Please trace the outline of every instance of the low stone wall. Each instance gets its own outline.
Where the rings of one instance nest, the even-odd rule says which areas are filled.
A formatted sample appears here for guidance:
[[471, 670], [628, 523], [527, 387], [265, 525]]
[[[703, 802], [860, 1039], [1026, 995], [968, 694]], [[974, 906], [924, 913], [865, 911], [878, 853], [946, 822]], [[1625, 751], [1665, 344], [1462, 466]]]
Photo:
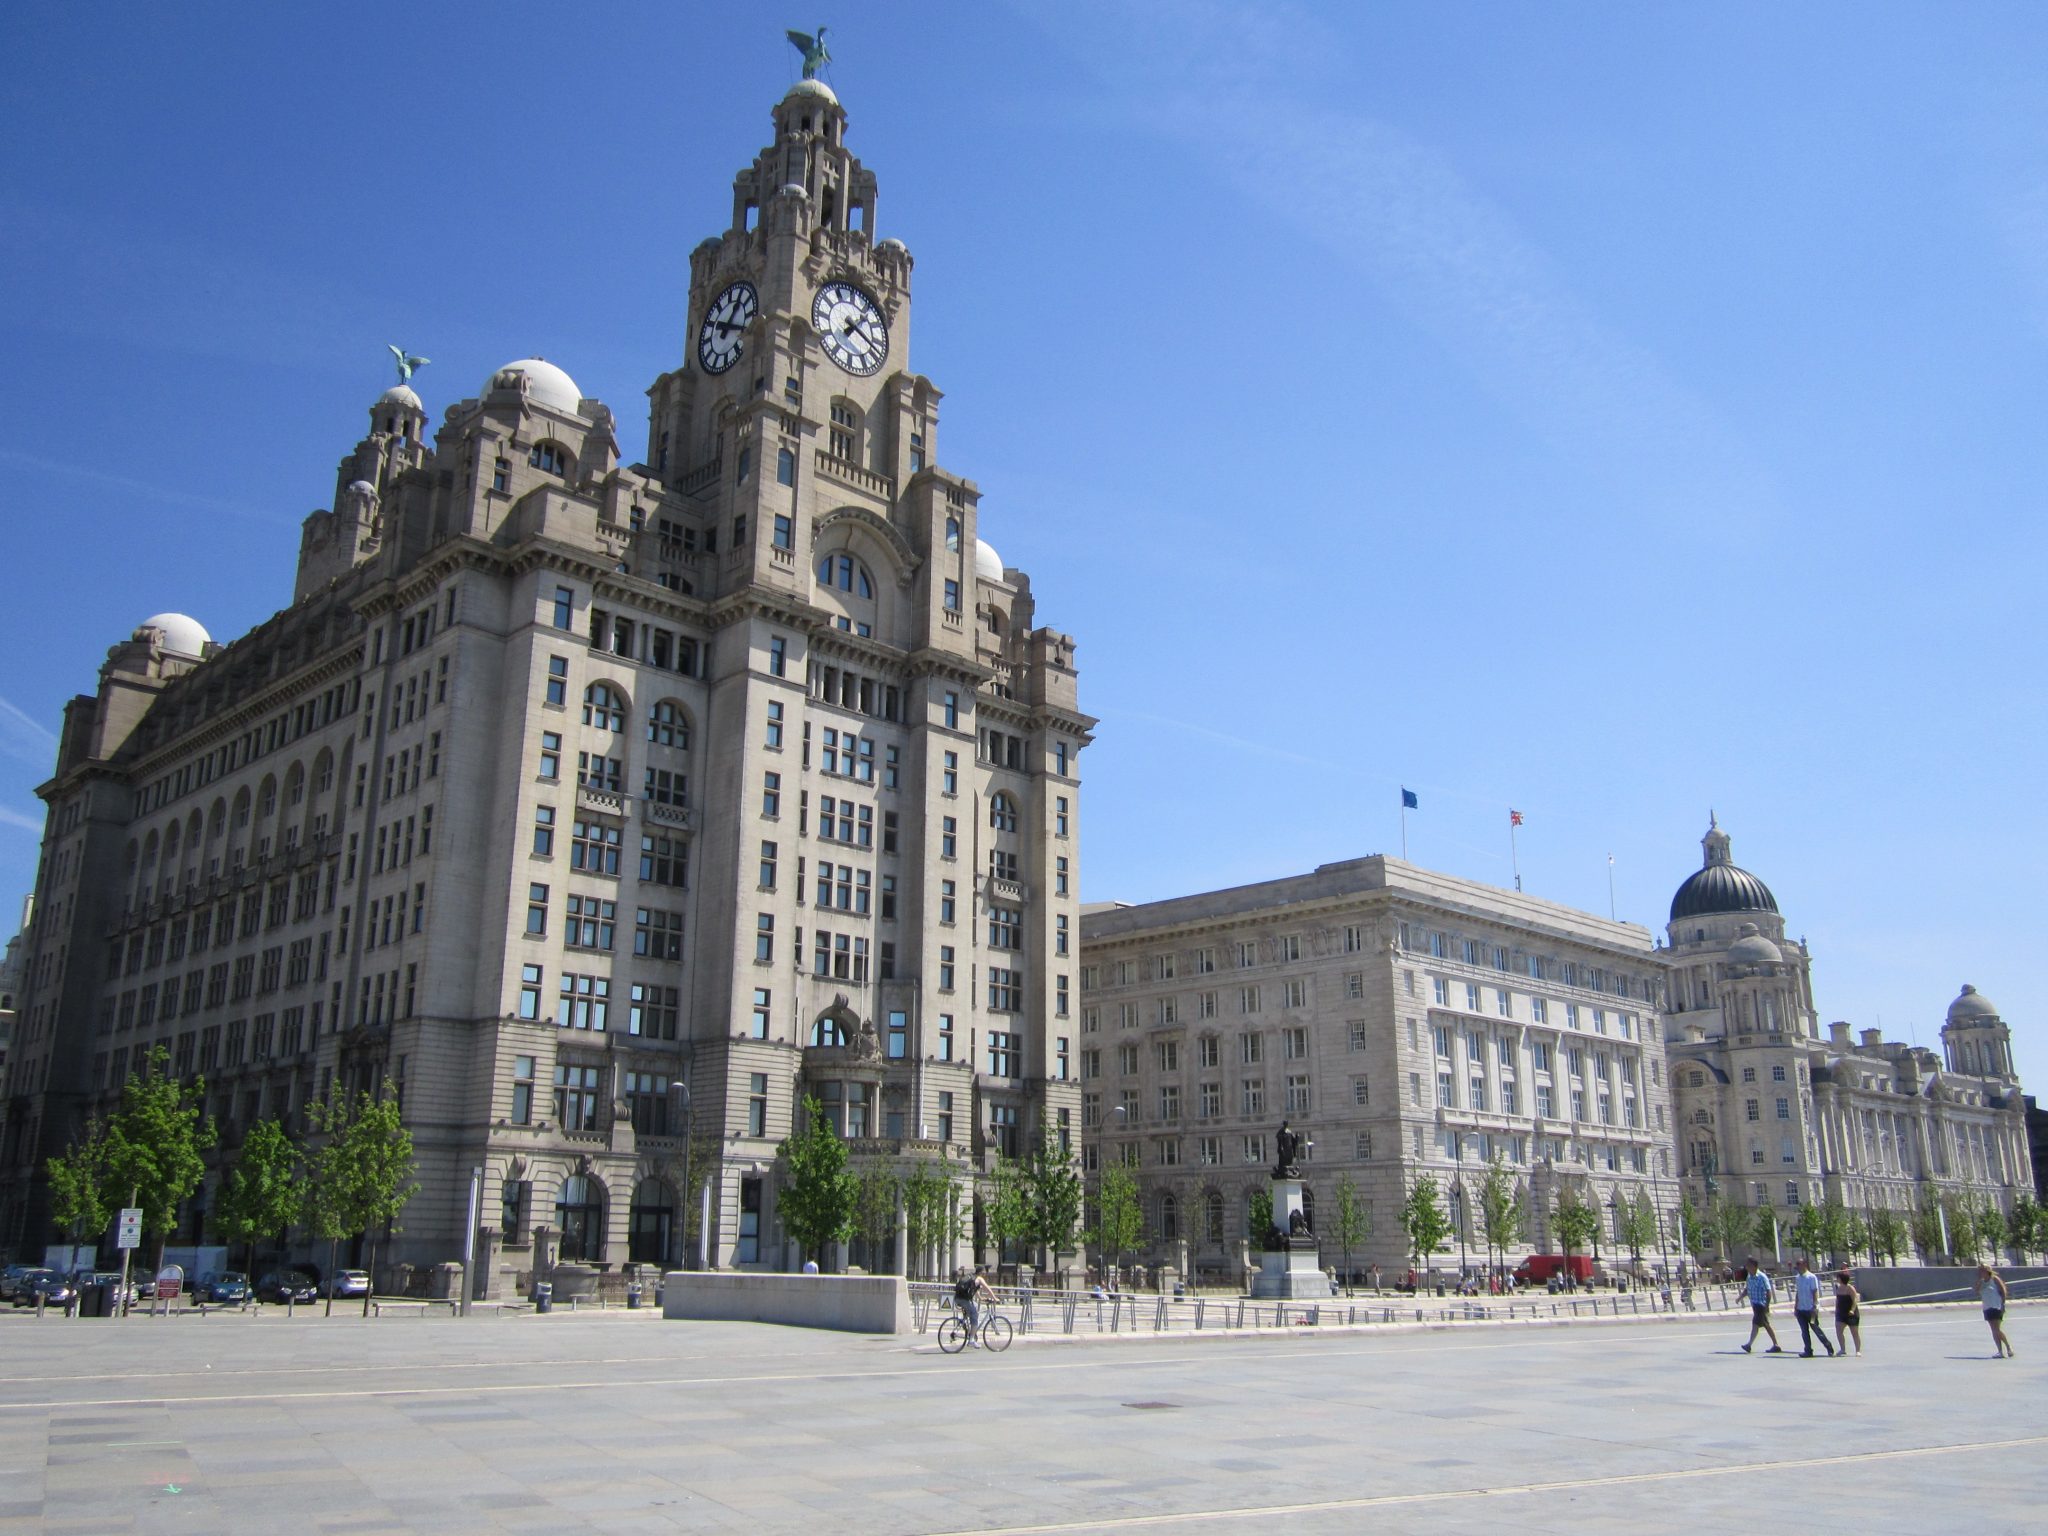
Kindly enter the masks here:
[[[1975, 1301], [1976, 1266], [1856, 1267], [1853, 1278], [1860, 1296], [1867, 1301]], [[2000, 1266], [1998, 1270], [2014, 1299], [2048, 1297], [2048, 1268], [2037, 1266]], [[1825, 1284], [1822, 1297], [1824, 1311], [1828, 1310], [1829, 1298]], [[1823, 1272], [1824, 1282], [1829, 1272]]]
[[869, 1333], [893, 1334], [910, 1331], [911, 1315], [908, 1288], [901, 1276], [859, 1276], [671, 1271], [663, 1276], [663, 1314], [666, 1319], [749, 1321]]

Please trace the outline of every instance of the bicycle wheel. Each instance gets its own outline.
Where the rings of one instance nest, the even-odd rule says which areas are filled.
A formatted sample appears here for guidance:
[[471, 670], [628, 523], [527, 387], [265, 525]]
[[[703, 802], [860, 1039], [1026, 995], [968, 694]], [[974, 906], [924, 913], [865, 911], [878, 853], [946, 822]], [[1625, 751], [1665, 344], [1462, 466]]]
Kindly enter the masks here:
[[1012, 1338], [1012, 1325], [1007, 1319], [999, 1315], [992, 1315], [983, 1325], [980, 1335], [981, 1341], [985, 1348], [998, 1353], [1008, 1348]]
[[957, 1353], [963, 1349], [967, 1341], [967, 1330], [962, 1320], [958, 1316], [946, 1318], [941, 1324], [937, 1332], [938, 1344], [942, 1351], [948, 1353]]

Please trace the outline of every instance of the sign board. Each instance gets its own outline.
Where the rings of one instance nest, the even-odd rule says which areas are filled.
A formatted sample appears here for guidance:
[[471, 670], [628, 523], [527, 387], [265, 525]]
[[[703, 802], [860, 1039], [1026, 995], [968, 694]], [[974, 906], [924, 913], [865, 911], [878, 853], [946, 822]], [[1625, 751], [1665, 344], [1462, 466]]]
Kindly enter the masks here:
[[185, 1272], [180, 1266], [173, 1264], [164, 1266], [157, 1274], [155, 1289], [155, 1297], [160, 1300], [175, 1299], [181, 1294]]
[[141, 1242], [143, 1214], [141, 1208], [124, 1208], [119, 1211], [117, 1231], [117, 1249], [125, 1250], [138, 1248]]

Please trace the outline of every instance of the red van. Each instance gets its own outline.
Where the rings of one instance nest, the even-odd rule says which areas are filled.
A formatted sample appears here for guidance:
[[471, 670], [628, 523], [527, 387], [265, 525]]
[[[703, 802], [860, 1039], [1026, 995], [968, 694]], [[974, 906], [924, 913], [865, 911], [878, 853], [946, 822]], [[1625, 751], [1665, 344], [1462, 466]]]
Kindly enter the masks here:
[[1541, 1254], [1531, 1255], [1515, 1268], [1514, 1274], [1518, 1285], [1525, 1287], [1546, 1285], [1553, 1276], [1569, 1277], [1582, 1287], [1592, 1285], [1595, 1272], [1594, 1260], [1590, 1254]]

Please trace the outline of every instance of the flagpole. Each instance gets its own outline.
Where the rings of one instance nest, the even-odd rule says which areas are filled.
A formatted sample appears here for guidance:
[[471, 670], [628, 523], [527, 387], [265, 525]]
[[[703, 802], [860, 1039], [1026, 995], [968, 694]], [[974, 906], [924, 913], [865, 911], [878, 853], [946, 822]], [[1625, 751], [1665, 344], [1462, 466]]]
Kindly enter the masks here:
[[1519, 872], [1517, 830], [1520, 820], [1519, 814], [1511, 809], [1510, 816], [1511, 862], [1514, 873], [1515, 888], [1519, 893], [1522, 889], [1522, 882]]
[[1617, 920], [1614, 879], [1614, 857], [1610, 852], [1607, 856], [1608, 879], [1610, 890], [1610, 920]]
[[1401, 808], [1401, 835], [1402, 857], [1404, 863], [1408, 861], [1408, 847], [1406, 829], [1406, 802], [1404, 797]]

